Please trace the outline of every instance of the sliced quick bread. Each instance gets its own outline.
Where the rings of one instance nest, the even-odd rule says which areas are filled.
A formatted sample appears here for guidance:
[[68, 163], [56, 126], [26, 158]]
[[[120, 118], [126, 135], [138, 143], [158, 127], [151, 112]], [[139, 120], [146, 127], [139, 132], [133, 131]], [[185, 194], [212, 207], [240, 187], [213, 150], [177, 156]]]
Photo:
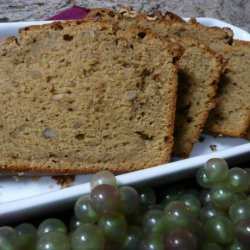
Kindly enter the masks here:
[[117, 14], [107, 9], [95, 9], [91, 11], [87, 17], [96, 20], [104, 20], [116, 22], [122, 30], [123, 29], [129, 26], [139, 25], [140, 26], [149, 28], [154, 32], [155, 32], [168, 40], [174, 39], [175, 42], [179, 42], [185, 49], [185, 51], [178, 63], [180, 77], [179, 82], [177, 104], [177, 109], [175, 127], [175, 143], [173, 153], [174, 155], [183, 156], [188, 156], [192, 149], [193, 144], [198, 140], [202, 129], [208, 116], [209, 111], [216, 106], [215, 98], [217, 87], [223, 67], [222, 58], [205, 45], [187, 37], [183, 38], [170, 34], [169, 29], [172, 22], [167, 21], [163, 18], [158, 18], [160, 16], [148, 17], [126, 8], [121, 8]]
[[218, 103], [215, 109], [212, 110], [207, 121], [205, 128], [207, 132], [219, 135], [237, 137], [241, 137], [245, 136], [250, 123], [250, 85], [249, 81], [250, 77], [250, 42], [244, 41], [236, 41], [233, 42], [233, 46], [224, 46], [222, 49], [223, 54], [228, 61], [218, 91]]
[[181, 43], [185, 49], [185, 51], [179, 62], [179, 81], [177, 99], [177, 105], [175, 125], [175, 137], [173, 154], [179, 156], [189, 156], [194, 144], [199, 138], [202, 130], [208, 117], [209, 113], [216, 105], [216, 94], [223, 66], [221, 59], [215, 52], [199, 44], [193, 40], [185, 39]]
[[[211, 47], [218, 53], [222, 55], [228, 61], [228, 65], [225, 69], [225, 71], [222, 76], [218, 96], [218, 106], [212, 111], [206, 126], [206, 132], [212, 133], [217, 135], [238, 137], [246, 135], [246, 128], [250, 125], [249, 114], [250, 86], [249, 82], [250, 76], [250, 69], [249, 65], [250, 58], [249, 54], [250, 47], [248, 42], [233, 40], [232, 32], [227, 28], [222, 29], [215, 27], [210, 27], [208, 28], [196, 21], [196, 19], [191, 19], [185, 29], [180, 31], [180, 36], [185, 38], [191, 36], [203, 41], [206, 44]], [[167, 13], [161, 16], [158, 12], [157, 17], [173, 21], [175, 26], [179, 27], [183, 27], [183, 20], [179, 19], [175, 14]], [[248, 132], [246, 136], [248, 139], [250, 133]], [[239, 123], [234, 119], [240, 119]], [[237, 122], [240, 126], [235, 126]]]
[[177, 69], [173, 62], [176, 56], [180, 56], [181, 51], [164, 42], [148, 30], [142, 29], [134, 29], [118, 30], [115, 25], [103, 22], [83, 21], [72, 21], [22, 28], [19, 40], [14, 37], [5, 40], [0, 43], [0, 171], [22, 171], [65, 174], [90, 173], [106, 169], [115, 172], [125, 172], [149, 167], [167, 162], [173, 147], [173, 133], [176, 103], [177, 80]]

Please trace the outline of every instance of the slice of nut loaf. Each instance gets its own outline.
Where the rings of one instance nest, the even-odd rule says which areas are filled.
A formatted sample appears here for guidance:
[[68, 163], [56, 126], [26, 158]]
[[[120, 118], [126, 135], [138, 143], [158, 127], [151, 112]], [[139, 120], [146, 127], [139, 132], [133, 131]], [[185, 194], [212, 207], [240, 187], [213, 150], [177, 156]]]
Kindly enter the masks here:
[[[211, 133], [224, 136], [235, 136], [233, 137], [243, 136], [246, 132], [247, 122], [249, 119], [249, 111], [247, 112], [249, 105], [250, 93], [249, 95], [250, 88], [249, 79], [250, 69], [247, 62], [249, 62], [249, 48], [250, 50], [249, 42], [237, 41], [233, 41], [233, 33], [227, 28], [222, 29], [215, 27], [210, 27], [208, 28], [199, 23], [195, 19], [191, 19], [185, 29], [179, 31], [180, 37], [195, 37], [202, 41], [228, 60], [228, 65], [223, 73], [218, 96], [218, 106], [212, 111], [206, 126], [206, 130]], [[167, 12], [164, 16], [157, 12], [157, 17], [173, 21], [177, 27], [183, 27], [183, 21], [179, 20], [177, 16]], [[243, 100], [233, 99], [232, 96], [240, 94]], [[239, 126], [235, 126], [235, 119], [240, 119]], [[245, 138], [249, 138], [250, 133], [248, 132]], [[244, 93], [242, 96], [241, 94], [244, 88]], [[240, 109], [239, 114], [236, 110]], [[229, 46], [233, 43], [233, 47]]]
[[185, 39], [175, 35], [172, 33], [170, 37], [169, 27], [171, 26], [171, 22], [167, 21], [163, 18], [159, 18], [159, 16], [148, 17], [140, 14], [127, 8], [120, 9], [120, 13], [115, 13], [107, 9], [95, 9], [91, 11], [87, 17], [96, 20], [106, 20], [116, 22], [122, 30], [126, 27], [136, 25], [149, 28], [153, 31], [165, 38], [170, 39], [179, 39], [177, 40], [185, 49], [185, 51], [178, 63], [179, 69], [179, 80], [175, 129], [175, 137], [174, 154], [180, 156], [188, 156], [192, 149], [193, 145], [198, 139], [208, 116], [209, 112], [216, 105], [215, 97], [218, 83], [223, 66], [220, 57], [214, 52], [203, 44], [198, 42], [193, 39], [186, 37]]
[[13, 37], [3, 41], [0, 46], [0, 171], [21, 171], [46, 172], [67, 174], [80, 173], [89, 173], [107, 169], [114, 172], [124, 172], [148, 167], [164, 163], [169, 160], [173, 145], [173, 132], [176, 102], [177, 82], [177, 67], [173, 64], [174, 56], [178, 51], [169, 45], [164, 44], [161, 39], [146, 30], [138, 29], [117, 30], [116, 26], [104, 22], [80, 21], [71, 21], [24, 28], [20, 32], [20, 40]]
[[216, 105], [216, 94], [222, 70], [224, 65], [222, 63], [221, 57], [217, 56], [215, 52], [207, 48], [193, 40], [185, 39], [181, 44], [186, 48], [184, 53], [179, 62], [179, 81], [177, 99], [177, 105], [175, 125], [175, 140], [173, 154], [179, 156], [189, 156], [194, 144], [199, 138], [202, 130], [208, 117], [209, 113]]
[[210, 133], [226, 136], [230, 136], [234, 137], [245, 136], [248, 127], [250, 123], [250, 85], [249, 81], [250, 77], [250, 68], [249, 64], [250, 60], [250, 42], [244, 41], [234, 41], [232, 46], [225, 46], [222, 48], [223, 54], [228, 60], [218, 92], [218, 103], [215, 109], [213, 109], [206, 124], [205, 130]]

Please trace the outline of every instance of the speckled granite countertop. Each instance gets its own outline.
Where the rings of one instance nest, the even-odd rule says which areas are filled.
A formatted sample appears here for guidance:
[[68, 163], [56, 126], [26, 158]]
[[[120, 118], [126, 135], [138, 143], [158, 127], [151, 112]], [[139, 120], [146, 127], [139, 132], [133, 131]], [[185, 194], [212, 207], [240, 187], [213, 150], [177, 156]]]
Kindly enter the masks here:
[[110, 1], [104, 0], [99, 1], [95, 0], [90, 1], [86, 0], [10, 0], [0, 0], [0, 22], [20, 21], [27, 20], [42, 20], [54, 15], [74, 5], [77, 5], [89, 8], [98, 7], [110, 7], [118, 5], [125, 5], [123, 6], [132, 5], [136, 10], [151, 12], [157, 10], [165, 11], [168, 10], [174, 12], [183, 17], [193, 16], [194, 17], [213, 17], [228, 22], [244, 29], [250, 32], [250, 0], [159, 0], [155, 1], [151, 0], [129, 0], [125, 1], [111, 0]]

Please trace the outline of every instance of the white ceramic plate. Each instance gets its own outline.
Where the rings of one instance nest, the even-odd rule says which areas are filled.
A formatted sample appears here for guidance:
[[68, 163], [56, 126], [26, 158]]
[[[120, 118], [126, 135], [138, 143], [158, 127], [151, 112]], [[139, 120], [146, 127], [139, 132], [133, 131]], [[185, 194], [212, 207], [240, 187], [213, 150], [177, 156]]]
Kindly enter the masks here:
[[[50, 177], [20, 177], [0, 176], [0, 219], [1, 223], [7, 223], [29, 217], [33, 214], [37, 214], [47, 212], [56, 209], [61, 209], [72, 204], [79, 196], [89, 191], [89, 183], [90, 175], [78, 175], [68, 188], [58, 185], [56, 181]], [[218, 138], [212, 136], [204, 135], [204, 141], [196, 143], [192, 152], [189, 158], [184, 160], [174, 159], [171, 163], [117, 176], [120, 185], [135, 185], [147, 183], [156, 184], [164, 183], [182, 179], [193, 174], [196, 169], [204, 164], [209, 158], [216, 157], [220, 157], [226, 159], [231, 163], [243, 162], [250, 159], [250, 145], [249, 141], [242, 139]], [[250, 40], [250, 34], [243, 30], [227, 23], [215, 19], [207, 18], [198, 18], [198, 21], [205, 25], [210, 26], [229, 27], [235, 32], [235, 38], [243, 40]], [[21, 22], [17, 23], [0, 23], [0, 39], [4, 38], [10, 35], [17, 35], [19, 28], [30, 25], [44, 24], [49, 22]], [[211, 145], [216, 145], [216, 151], [212, 151]]]

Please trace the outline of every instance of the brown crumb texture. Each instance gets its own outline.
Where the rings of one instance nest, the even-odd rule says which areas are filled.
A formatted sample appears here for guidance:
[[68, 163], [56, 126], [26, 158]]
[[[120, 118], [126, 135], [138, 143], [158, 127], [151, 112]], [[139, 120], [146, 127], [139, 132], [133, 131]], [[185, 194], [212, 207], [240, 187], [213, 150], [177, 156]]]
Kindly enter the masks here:
[[249, 82], [250, 76], [250, 68], [249, 64], [250, 60], [250, 42], [235, 41], [233, 46], [223, 46], [223, 52], [228, 61], [218, 91], [218, 103], [215, 109], [213, 109], [206, 124], [205, 130], [210, 133], [217, 134], [221, 134], [225, 136], [240, 137], [245, 136], [245, 135], [250, 123], [250, 86]]
[[56, 181], [56, 183], [64, 188], [70, 187], [72, 184], [75, 178], [75, 176], [70, 175], [66, 175], [64, 176], [55, 176], [51, 177]]
[[173, 63], [174, 57], [172, 47], [166, 44], [147, 30], [143, 29], [135, 29], [117, 30], [116, 26], [103, 22], [81, 21], [55, 23], [42, 26], [30, 27], [22, 29], [19, 40], [13, 38], [0, 44], [0, 167], [3, 171], [59, 173], [63, 174], [92, 173], [105, 169], [115, 172], [124, 172], [154, 166], [168, 161], [173, 147], [173, 128], [176, 103], [177, 81], [177, 69]]
[[184, 47], [185, 51], [178, 62], [179, 74], [179, 81], [177, 103], [177, 108], [175, 126], [175, 141], [173, 154], [180, 156], [188, 156], [192, 149], [193, 145], [198, 139], [211, 109], [215, 107], [216, 102], [215, 97], [218, 84], [223, 67], [222, 57], [217, 55], [218, 54], [202, 43], [188, 36], [182, 37], [172, 31], [176, 24], [182, 26], [189, 27], [190, 25], [180, 20], [170, 13], [166, 14], [169, 18], [165, 18], [158, 13], [154, 16], [146, 16], [127, 8], [122, 8], [116, 14], [107, 9], [95, 9], [89, 13], [87, 18], [94, 19], [97, 15], [99, 20], [103, 20], [115, 22], [121, 29], [129, 26], [133, 26], [137, 25], [148, 28], [165, 38], [167, 42], [179, 43]]
[[210, 147], [211, 151], [216, 152], [217, 150], [217, 145], [212, 144], [211, 146], [210, 144]]

